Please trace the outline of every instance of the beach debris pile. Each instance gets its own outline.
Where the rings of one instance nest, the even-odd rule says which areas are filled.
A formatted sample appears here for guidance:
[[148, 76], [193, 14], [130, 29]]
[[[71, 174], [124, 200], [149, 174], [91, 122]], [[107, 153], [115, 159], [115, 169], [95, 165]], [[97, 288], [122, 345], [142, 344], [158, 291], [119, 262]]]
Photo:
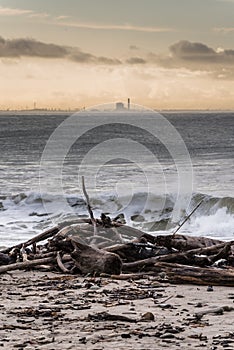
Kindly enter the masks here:
[[162, 280], [178, 284], [186, 283], [211, 286], [215, 285], [234, 286], [234, 241], [225, 242], [205, 237], [196, 237], [178, 234], [176, 230], [173, 234], [155, 236], [126, 225], [122, 223], [119, 217], [112, 219], [105, 214], [101, 214], [101, 218], [95, 219], [83, 181], [83, 190], [90, 218], [78, 219], [71, 222], [64, 222], [44, 232], [21, 244], [0, 251], [0, 274], [19, 269], [36, 269], [52, 271], [59, 271], [65, 274], [76, 274], [84, 276], [94, 276], [109, 277], [117, 279], [136, 279], [148, 275], [157, 276], [158, 280]]
[[21, 269], [38, 269], [52, 271], [60, 271], [66, 274], [92, 275], [120, 279], [136, 279], [146, 275], [158, 276], [159, 280], [166, 280], [172, 283], [186, 283], [212, 285], [221, 285], [234, 286], [234, 241], [226, 242], [203, 237], [195, 237], [178, 234], [171, 234], [154, 236], [123, 224], [110, 218], [103, 213], [100, 219], [95, 219], [95, 233], [92, 219], [81, 219], [71, 223], [65, 222], [44, 232], [21, 244], [0, 251], [0, 273]]

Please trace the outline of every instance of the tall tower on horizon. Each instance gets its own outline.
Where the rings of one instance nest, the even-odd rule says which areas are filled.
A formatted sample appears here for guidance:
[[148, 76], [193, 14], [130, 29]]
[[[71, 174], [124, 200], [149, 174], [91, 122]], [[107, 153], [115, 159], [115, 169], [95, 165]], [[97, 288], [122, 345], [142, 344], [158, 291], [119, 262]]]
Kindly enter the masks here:
[[130, 98], [128, 98], [128, 110], [130, 110]]

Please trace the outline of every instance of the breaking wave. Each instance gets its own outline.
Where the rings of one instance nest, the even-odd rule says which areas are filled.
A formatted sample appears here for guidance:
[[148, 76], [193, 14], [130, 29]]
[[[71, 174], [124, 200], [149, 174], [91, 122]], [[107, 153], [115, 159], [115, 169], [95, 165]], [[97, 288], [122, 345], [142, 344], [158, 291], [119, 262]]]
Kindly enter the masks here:
[[[16, 195], [8, 196], [0, 196], [0, 210], [1, 214], [0, 231], [0, 246], [8, 246], [29, 238], [45, 229], [65, 220], [74, 220], [80, 217], [88, 216], [84, 198], [80, 195], [54, 195], [47, 193], [42, 194], [34, 192], [23, 192]], [[127, 196], [119, 197], [112, 193], [108, 193], [91, 197], [91, 204], [96, 217], [97, 217], [103, 212], [113, 217], [117, 216], [121, 213], [124, 214], [127, 224], [152, 233], [159, 233], [173, 232], [179, 223], [172, 223], [170, 219], [175, 200], [172, 195], [159, 196], [141, 192], [136, 194], [131, 199]], [[199, 236], [208, 236], [226, 240], [234, 239], [234, 198], [230, 197], [214, 197], [204, 194], [198, 193], [194, 194], [189, 207], [181, 213], [181, 222], [197, 205], [201, 201], [203, 202], [196, 211], [186, 223], [181, 227], [180, 232]]]

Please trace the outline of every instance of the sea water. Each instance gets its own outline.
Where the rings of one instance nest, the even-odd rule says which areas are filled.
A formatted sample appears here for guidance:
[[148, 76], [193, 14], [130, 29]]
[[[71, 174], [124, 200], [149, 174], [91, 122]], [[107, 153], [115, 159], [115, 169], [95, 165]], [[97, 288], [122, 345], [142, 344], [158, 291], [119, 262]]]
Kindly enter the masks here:
[[[9, 246], [22, 242], [64, 220], [73, 220], [88, 215], [81, 187], [81, 172], [84, 177], [94, 213], [98, 217], [103, 212], [113, 217], [124, 213], [127, 224], [153, 234], [173, 232], [189, 213], [202, 201], [199, 207], [179, 232], [198, 236], [202, 235], [227, 240], [234, 240], [234, 112], [185, 112], [161, 113], [162, 117], [171, 125], [173, 131], [169, 143], [174, 147], [178, 147], [177, 133], [181, 137], [188, 152], [192, 170], [187, 180], [192, 187], [184, 206], [182, 202], [179, 218], [172, 220], [173, 209], [178, 198], [178, 159], [174, 159], [167, 147], [160, 139], [160, 135], [152, 135], [146, 130], [136, 127], [138, 121], [147, 124], [148, 128], [154, 130], [153, 123], [157, 123], [156, 117], [149, 119], [144, 111], [139, 113], [135, 117], [136, 122], [127, 123], [130, 113], [122, 111], [120, 124], [117, 113], [109, 118], [107, 112], [93, 112], [73, 120], [74, 126], [72, 130], [83, 130], [83, 124], [87, 123], [86, 132], [76, 137], [70, 135], [71, 130], [62, 128], [63, 133], [59, 140], [53, 138], [56, 132], [71, 115], [63, 113], [0, 113], [0, 147], [1, 153], [0, 184], [0, 246]], [[43, 162], [47, 153], [52, 150], [48, 171]], [[98, 120], [99, 126], [94, 124]], [[126, 123], [122, 122], [125, 117]]]

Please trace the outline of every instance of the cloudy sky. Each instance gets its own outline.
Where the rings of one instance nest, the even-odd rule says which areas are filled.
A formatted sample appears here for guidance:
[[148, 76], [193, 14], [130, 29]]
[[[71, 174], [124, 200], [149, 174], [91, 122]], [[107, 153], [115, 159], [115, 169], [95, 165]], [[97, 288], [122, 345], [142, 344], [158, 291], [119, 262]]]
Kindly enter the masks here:
[[133, 102], [158, 109], [234, 109], [234, 0], [86, 0], [0, 0], [0, 108], [32, 108], [35, 100], [38, 107], [72, 108], [93, 105], [131, 98]]

